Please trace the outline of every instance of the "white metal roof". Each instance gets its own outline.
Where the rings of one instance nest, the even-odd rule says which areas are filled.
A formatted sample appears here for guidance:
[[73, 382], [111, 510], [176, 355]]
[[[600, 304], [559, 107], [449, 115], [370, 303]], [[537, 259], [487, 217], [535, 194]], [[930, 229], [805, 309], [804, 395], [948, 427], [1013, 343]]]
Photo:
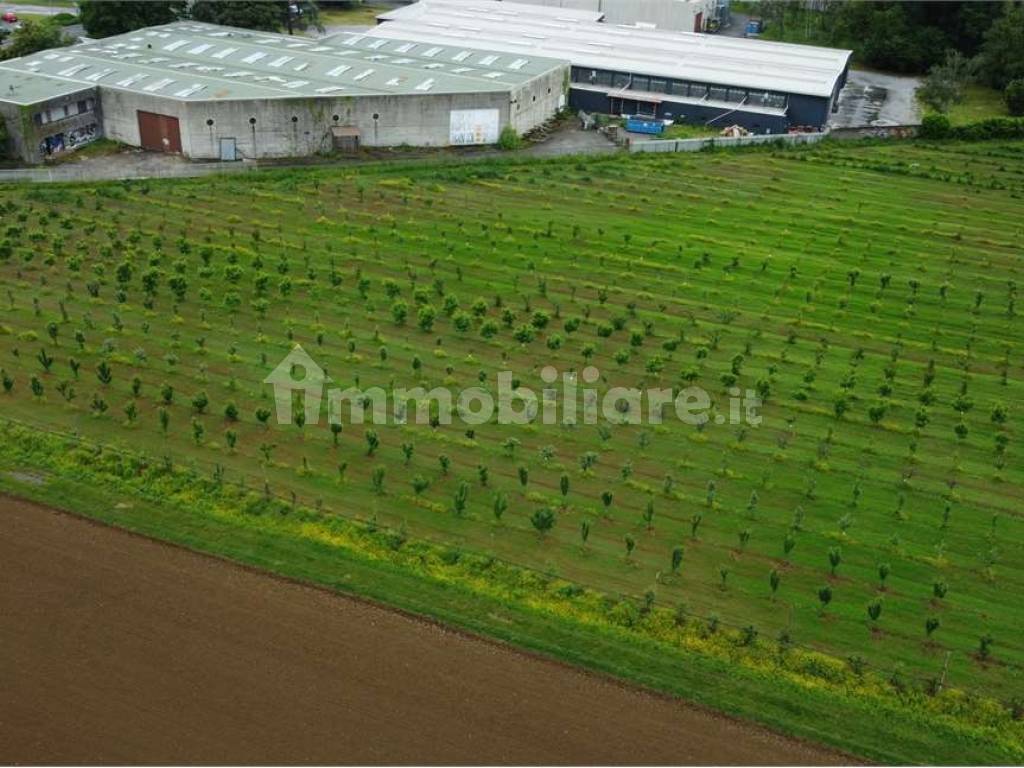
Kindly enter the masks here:
[[[585, 22], [598, 22], [604, 17], [604, 13], [571, 8], [536, 5], [530, 5], [522, 3], [507, 3], [502, 10], [505, 15], [513, 17], [526, 18], [534, 18], [549, 21], [560, 21], [572, 23]], [[405, 17], [410, 6], [401, 6], [390, 11], [378, 15], [377, 20], [382, 21], [387, 21], [399, 19]], [[460, 5], [480, 7], [488, 3], [482, 4], [473, 0], [464, 0]], [[644, 0], [634, 0], [640, 3]]]
[[449, 46], [345, 34], [326, 41], [191, 22], [177, 22], [0, 62], [0, 101], [31, 104], [91, 86], [153, 94], [177, 100], [206, 101], [334, 96], [398, 95], [508, 91], [545, 73], [564, 68], [566, 62], [470, 47], [459, 41]]
[[650, 30], [577, 19], [562, 21], [535, 12], [554, 9], [493, 0], [424, 0], [387, 14], [391, 20], [367, 31], [370, 36], [430, 41], [439, 44], [463, 44], [491, 49], [566, 60], [577, 66], [748, 88], [829, 98], [848, 63], [852, 51], [694, 33]]

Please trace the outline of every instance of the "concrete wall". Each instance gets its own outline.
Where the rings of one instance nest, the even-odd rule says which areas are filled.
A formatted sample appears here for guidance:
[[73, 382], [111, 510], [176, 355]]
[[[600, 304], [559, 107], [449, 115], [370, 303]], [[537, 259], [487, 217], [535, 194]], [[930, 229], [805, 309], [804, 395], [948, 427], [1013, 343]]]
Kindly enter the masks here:
[[338, 125], [358, 128], [362, 146], [445, 146], [449, 144], [451, 110], [468, 109], [498, 109], [501, 126], [509, 122], [509, 96], [507, 92], [483, 94], [328, 98], [277, 99], [253, 101], [201, 102], [188, 104], [181, 122], [183, 153], [194, 158], [218, 158], [220, 138], [234, 138], [238, 158], [276, 158], [326, 153], [332, 150], [331, 126]]
[[[76, 92], [31, 105], [21, 105], [0, 101], [0, 112], [7, 130], [7, 155], [29, 164], [41, 163], [47, 156], [41, 145], [46, 138], [63, 135], [65, 153], [102, 136], [102, 107], [96, 87], [88, 87]], [[67, 104], [74, 104], [87, 99], [93, 99], [93, 110], [39, 125], [35, 121], [35, 116], [49, 109], [54, 115]]]
[[830, 135], [824, 132], [817, 133], [785, 134], [774, 136], [760, 135], [740, 137], [713, 137], [692, 139], [668, 140], [631, 141], [628, 146], [630, 153], [696, 152], [714, 148], [726, 148], [748, 146], [763, 144], [777, 144], [781, 146], [789, 146], [815, 144]]
[[544, 76], [536, 78], [523, 86], [514, 90], [512, 94], [513, 103], [511, 113], [512, 124], [518, 134], [524, 134], [547, 121], [559, 110], [568, 106], [569, 66], [552, 71]]
[[332, 125], [357, 127], [362, 146], [448, 146], [450, 135], [450, 114], [451, 110], [498, 109], [500, 130], [510, 123], [521, 134], [551, 118], [558, 109], [568, 75], [567, 66], [538, 77], [511, 91], [458, 94], [425, 94], [390, 96], [333, 97], [184, 102], [153, 95], [104, 90], [102, 97], [106, 136], [133, 146], [140, 145], [137, 112], [142, 110], [178, 118], [184, 155], [198, 159], [219, 159], [221, 138], [234, 138], [237, 159], [305, 156], [332, 151]]
[[133, 146], [141, 146], [137, 111], [141, 110], [179, 118], [183, 151], [189, 144], [188, 127], [185, 120], [187, 104], [178, 100], [152, 95], [100, 88], [101, 94], [104, 132], [107, 138]]

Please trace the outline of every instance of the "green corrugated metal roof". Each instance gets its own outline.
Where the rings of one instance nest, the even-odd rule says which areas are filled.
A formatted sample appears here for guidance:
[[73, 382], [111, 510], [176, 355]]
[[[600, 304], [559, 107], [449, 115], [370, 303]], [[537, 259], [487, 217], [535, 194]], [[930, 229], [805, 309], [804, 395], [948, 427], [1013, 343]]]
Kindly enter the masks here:
[[327, 41], [191, 22], [179, 22], [0, 62], [0, 99], [21, 104], [36, 103], [86, 87], [99, 86], [190, 101], [337, 96], [402, 95], [504, 91], [565, 65], [553, 59], [402, 40], [384, 40], [362, 35], [338, 36]]

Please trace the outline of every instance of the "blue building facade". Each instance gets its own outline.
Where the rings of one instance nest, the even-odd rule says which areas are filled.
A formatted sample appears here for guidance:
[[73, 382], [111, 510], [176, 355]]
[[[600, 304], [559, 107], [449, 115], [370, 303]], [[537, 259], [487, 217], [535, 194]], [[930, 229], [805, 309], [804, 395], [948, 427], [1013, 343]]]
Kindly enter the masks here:
[[795, 127], [821, 129], [826, 125], [839, 93], [846, 80], [846, 72], [840, 77], [832, 94], [827, 97], [737, 87], [705, 82], [679, 80], [639, 73], [632, 73], [573, 66], [570, 84], [569, 105], [573, 109], [602, 114], [642, 114], [683, 123], [703, 124], [712, 127], [742, 126], [753, 133], [762, 134], [784, 133]]

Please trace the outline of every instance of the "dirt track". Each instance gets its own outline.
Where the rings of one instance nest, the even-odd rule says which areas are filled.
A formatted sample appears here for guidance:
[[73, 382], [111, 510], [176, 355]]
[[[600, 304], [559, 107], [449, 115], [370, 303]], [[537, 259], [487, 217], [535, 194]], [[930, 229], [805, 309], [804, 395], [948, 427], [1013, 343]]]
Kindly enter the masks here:
[[842, 761], [837, 755], [686, 706], [363, 603], [294, 584], [33, 505], [0, 497], [0, 763], [678, 763], [818, 763]]

